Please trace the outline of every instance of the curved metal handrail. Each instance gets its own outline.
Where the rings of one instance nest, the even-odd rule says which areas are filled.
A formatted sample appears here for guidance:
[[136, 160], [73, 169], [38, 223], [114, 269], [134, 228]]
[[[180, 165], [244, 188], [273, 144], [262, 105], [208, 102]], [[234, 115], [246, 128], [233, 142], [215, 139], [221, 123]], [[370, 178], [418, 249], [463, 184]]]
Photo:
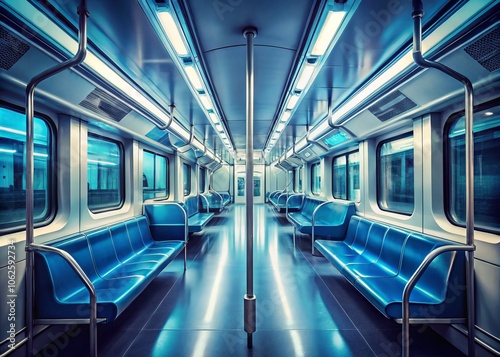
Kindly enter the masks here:
[[315, 217], [318, 211], [324, 206], [325, 206], [329, 204], [333, 204], [335, 202], [331, 201], [325, 201], [317, 206], [313, 212], [312, 217], [312, 246], [311, 251], [314, 256], [314, 251], [315, 233]]
[[30, 252], [40, 251], [57, 254], [63, 258], [77, 274], [82, 281], [89, 292], [90, 296], [89, 302], [90, 306], [89, 320], [90, 330], [90, 351], [92, 356], [97, 356], [97, 299], [95, 287], [83, 270], [73, 257], [67, 252], [61, 249], [50, 246], [33, 243], [25, 249]]
[[410, 343], [409, 338], [409, 301], [411, 292], [425, 271], [427, 267], [431, 264], [434, 259], [443, 253], [453, 251], [474, 251], [476, 246], [470, 245], [449, 245], [437, 248], [428, 254], [407, 282], [403, 290], [402, 299], [402, 356], [409, 357], [409, 347]]

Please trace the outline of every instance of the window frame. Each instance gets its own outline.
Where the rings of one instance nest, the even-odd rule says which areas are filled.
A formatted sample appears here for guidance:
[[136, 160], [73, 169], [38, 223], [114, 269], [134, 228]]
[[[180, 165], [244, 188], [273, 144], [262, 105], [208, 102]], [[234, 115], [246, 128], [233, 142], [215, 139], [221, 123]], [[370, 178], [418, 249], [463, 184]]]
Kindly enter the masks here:
[[[349, 166], [350, 162], [349, 157], [354, 154], [360, 155], [359, 150], [355, 150], [347, 152], [341, 155], [334, 156], [332, 159], [332, 196], [336, 199], [349, 201], [356, 202], [360, 202], [360, 200], [355, 200], [355, 198], [350, 196], [350, 183]], [[335, 180], [336, 182], [335, 173], [335, 160], [344, 157], [345, 157], [345, 177], [344, 175], [345, 180], [344, 185], [345, 183], [345, 198], [335, 196]], [[358, 170], [358, 182], [360, 179], [360, 175]]]
[[169, 170], [169, 166], [170, 162], [168, 157], [166, 155], [160, 154], [154, 151], [146, 149], [143, 149], [143, 161], [142, 159], [143, 165], [143, 174], [144, 172], [144, 153], [152, 154], [154, 159], [154, 170], [153, 177], [154, 181], [153, 186], [153, 191], [157, 190], [156, 189], [156, 172], [157, 168], [156, 163], [156, 159], [158, 156], [163, 158], [165, 159], [166, 169], [165, 185], [166, 184], [165, 190], [166, 194], [165, 196], [161, 196], [144, 199], [144, 183], [142, 188], [143, 196], [143, 202], [148, 199], [168, 199], [170, 195], [170, 189]]
[[[453, 126], [460, 118], [465, 116], [465, 109], [451, 114], [445, 121], [445, 124], [443, 130], [443, 163], [444, 167], [443, 170], [444, 176], [442, 182], [442, 186], [444, 194], [444, 212], [447, 219], [450, 223], [458, 227], [465, 228], [466, 226], [465, 222], [462, 223], [457, 221], [451, 211], [451, 193], [452, 187], [451, 182], [451, 158], [449, 134], [450, 131]], [[479, 112], [482, 112], [492, 108], [500, 106], [500, 99], [498, 98], [493, 100], [474, 106], [473, 111], [474, 115]], [[476, 225], [476, 211], [475, 209], [474, 226], [474, 230], [495, 234], [500, 234], [500, 229], [490, 227], [481, 225], [481, 226]], [[474, 149], [476, 152], [476, 145], [474, 145]], [[474, 125], [478, 122], [474, 121]], [[476, 144], [475, 139], [473, 144]], [[475, 194], [475, 200], [477, 198]]]
[[[310, 171], [311, 183], [311, 191], [312, 195], [319, 196], [320, 196], [322, 192], [321, 181], [321, 174], [319, 171], [321, 167], [321, 162], [319, 161], [312, 164], [311, 165]], [[318, 173], [317, 177], [319, 177], [318, 187], [318, 191], [315, 190], [316, 186], [316, 184], [314, 178], [316, 177], [314, 174], [316, 167], [318, 168]]]
[[206, 179], [207, 171], [205, 167], [200, 166], [199, 168], [198, 187], [199, 193], [205, 193], [206, 189]]
[[192, 168], [190, 164], [189, 164], [185, 162], [182, 163], [183, 171], [183, 196], [186, 197], [190, 195], [192, 190], [192, 177], [191, 172]]
[[377, 145], [376, 152], [376, 191], [377, 205], [382, 211], [409, 216], [413, 215], [415, 211], [415, 174], [414, 170], [415, 166], [415, 148], [414, 143], [412, 148], [413, 152], [413, 206], [411, 212], [403, 211], [384, 207], [381, 203], [381, 156], [380, 154], [382, 146], [387, 143], [396, 141], [402, 139], [412, 137], [414, 140], [414, 135], [413, 131], [411, 131], [406, 133], [380, 141]]
[[118, 204], [113, 206], [101, 207], [97, 209], [91, 209], [89, 205], [89, 199], [88, 176], [88, 146], [86, 151], [87, 159], [87, 176], [86, 180], [87, 184], [87, 209], [94, 214], [96, 214], [118, 210], [122, 208], [126, 200], [125, 179], [126, 181], [125, 172], [125, 152], [123, 143], [121, 141], [107, 137], [97, 133], [91, 132], [87, 132], [87, 146], [88, 144], [88, 139], [92, 137], [94, 139], [110, 142], [116, 144], [120, 153], [119, 162], [119, 170], [120, 186], [118, 191], [120, 195], [120, 200]]
[[[33, 226], [34, 228], [38, 228], [50, 225], [55, 218], [58, 211], [57, 203], [59, 194], [57, 188], [58, 179], [56, 170], [58, 157], [57, 154], [57, 132], [55, 124], [51, 117], [48, 115], [35, 111], [34, 114], [33, 120], [38, 119], [45, 123], [48, 133], [48, 141], [47, 150], [49, 155], [49, 162], [47, 166], [47, 201], [46, 214], [39, 220], [34, 219]], [[4, 227], [0, 227], [0, 235], [8, 234], [26, 230], [26, 224], [24, 219], [15, 224], [7, 225]], [[25, 109], [1, 100], [0, 101], [0, 108], [20, 114], [25, 115]], [[23, 162], [23, 169], [26, 170], [26, 162]], [[24, 194], [26, 198], [26, 188], [24, 188]], [[24, 142], [26, 144], [26, 134]]]

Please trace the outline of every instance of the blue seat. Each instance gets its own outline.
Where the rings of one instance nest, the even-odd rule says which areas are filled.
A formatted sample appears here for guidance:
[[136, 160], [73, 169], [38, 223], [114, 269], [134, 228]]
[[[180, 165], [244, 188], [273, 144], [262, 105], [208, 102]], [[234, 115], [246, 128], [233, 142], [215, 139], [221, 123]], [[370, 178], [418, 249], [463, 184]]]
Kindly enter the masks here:
[[214, 191], [209, 191], [200, 195], [202, 208], [204, 211], [213, 212], [220, 212], [224, 209], [224, 204], [222, 196], [218, 193]]
[[[352, 216], [344, 241], [315, 240], [315, 245], [322, 254], [340, 271], [353, 286], [385, 316], [396, 320], [402, 318], [402, 308], [403, 290], [417, 269], [431, 252], [437, 248], [453, 244], [449, 241], [427, 235], [413, 232], [356, 216]], [[465, 294], [459, 289], [465, 285], [464, 252], [445, 252], [437, 256], [429, 265], [411, 292], [409, 302], [411, 319], [460, 318], [465, 317]]]
[[197, 196], [191, 196], [186, 199], [184, 203], [185, 205], [188, 218], [188, 229], [189, 233], [199, 232], [203, 230], [203, 229], [208, 223], [214, 215], [212, 212], [200, 212], [200, 198]]
[[[115, 320], [147, 286], [179, 253], [185, 247], [185, 241], [175, 240], [163, 242], [153, 242], [151, 237], [145, 216], [109, 226], [73, 235], [51, 245], [70, 254], [86, 275], [96, 290], [97, 300], [97, 317], [108, 322]], [[58, 319], [71, 320], [89, 318], [89, 292], [78, 275], [65, 259], [56, 253], [36, 250], [35, 255], [35, 315], [37, 319]]]
[[294, 227], [293, 239], [295, 245], [296, 233], [298, 231], [302, 233], [311, 235], [312, 241], [312, 253], [314, 254], [315, 248], [314, 244], [317, 235], [332, 240], [339, 240], [344, 239], [349, 223], [350, 218], [355, 214], [355, 206], [353, 202], [343, 201], [326, 201], [309, 197], [304, 197], [300, 209], [295, 212], [287, 212], [287, 219]]
[[295, 212], [299, 211], [302, 205], [302, 201], [304, 196], [303, 194], [296, 194], [292, 192], [278, 192], [271, 196], [270, 197], [270, 201], [276, 209], [278, 213], [291, 212]]

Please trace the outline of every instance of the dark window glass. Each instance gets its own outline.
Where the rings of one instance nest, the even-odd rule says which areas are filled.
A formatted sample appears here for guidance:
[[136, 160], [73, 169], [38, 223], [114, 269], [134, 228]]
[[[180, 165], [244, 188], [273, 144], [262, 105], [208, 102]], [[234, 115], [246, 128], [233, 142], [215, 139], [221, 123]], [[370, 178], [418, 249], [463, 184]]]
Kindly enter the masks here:
[[355, 152], [333, 158], [333, 181], [332, 179], [333, 187], [332, 186], [334, 198], [354, 201], [359, 202], [360, 198], [359, 191], [360, 193], [359, 166], [359, 152]]
[[206, 169], [204, 168], [200, 168], [199, 171], [199, 192], [201, 193], [205, 192], [206, 180]]
[[[25, 229], [26, 225], [26, 125], [26, 118], [25, 114], [6, 108], [0, 108], [0, 231], [7, 231]], [[55, 196], [55, 190], [52, 184], [54, 180], [52, 167], [53, 157], [53, 141], [52, 132], [47, 122], [41, 118], [35, 117], [33, 122], [34, 142], [34, 173], [33, 178], [34, 208], [33, 215], [35, 227], [41, 226], [50, 222], [55, 210], [55, 206], [51, 198]]]
[[319, 195], [321, 192], [321, 184], [320, 167], [320, 163], [316, 163], [311, 166], [311, 192], [316, 195]]
[[168, 197], [168, 162], [167, 157], [144, 150], [143, 153], [143, 200], [154, 198], [164, 198]]
[[359, 156], [359, 152], [349, 153], [347, 157], [348, 167], [347, 177], [348, 175], [348, 192], [347, 199], [356, 202], [360, 202], [360, 187]]
[[87, 164], [88, 207], [91, 212], [98, 212], [120, 208], [124, 199], [124, 188], [123, 151], [121, 145], [117, 142], [90, 135], [88, 137]]
[[303, 166], [302, 166], [298, 168], [298, 186], [296, 190], [297, 192], [302, 193], [303, 191], [303, 185], [302, 178], [303, 170]]
[[191, 190], [191, 166], [185, 163], [183, 165], [183, 182], [184, 196], [188, 196], [190, 194]]
[[378, 187], [377, 194], [379, 207], [384, 210], [405, 214], [412, 214], [414, 207], [414, 159], [413, 136], [406, 136], [393, 140], [384, 142], [379, 146], [378, 153]]
[[346, 177], [347, 173], [346, 164], [347, 158], [344, 154], [343, 156], [337, 157], [333, 159], [333, 194], [334, 198], [341, 199], [347, 199], [347, 181]]
[[[497, 155], [500, 151], [500, 105], [474, 114], [474, 223], [476, 228], [488, 231], [500, 232], [500, 160]], [[448, 179], [449, 185], [445, 185], [448, 199], [447, 206], [447, 213], [452, 222], [465, 227], [466, 213], [466, 190], [465, 167], [465, 120], [463, 116], [452, 121], [447, 131], [447, 149]]]

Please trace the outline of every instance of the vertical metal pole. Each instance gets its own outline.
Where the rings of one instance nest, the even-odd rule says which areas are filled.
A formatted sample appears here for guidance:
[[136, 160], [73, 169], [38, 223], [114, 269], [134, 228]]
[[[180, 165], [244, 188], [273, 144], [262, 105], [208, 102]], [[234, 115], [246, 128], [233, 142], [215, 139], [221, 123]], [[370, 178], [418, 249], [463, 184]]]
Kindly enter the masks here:
[[[473, 128], [473, 90], [472, 85], [465, 84], [465, 107], [466, 163], [466, 244], [474, 247], [474, 151]], [[466, 265], [467, 302], [468, 320], [468, 357], [475, 357], [475, 294], [474, 271], [474, 250], [466, 251]]]
[[[414, 43], [413, 54], [414, 61], [423, 68], [435, 68], [455, 79], [463, 83], [465, 92], [465, 137], [466, 155], [465, 159], [466, 173], [466, 244], [474, 248], [474, 152], [473, 129], [473, 86], [471, 81], [466, 77], [452, 69], [440, 63], [427, 60], [422, 56], [422, 18], [424, 13], [422, 0], [412, 0], [413, 8], [412, 16], [414, 20], [413, 43]], [[474, 275], [474, 250], [466, 251], [466, 268], [467, 302], [468, 338], [468, 357], [475, 357], [475, 298]], [[409, 340], [408, 333], [403, 332], [403, 356], [409, 356]], [[403, 321], [403, 329], [409, 332], [408, 321]]]
[[[33, 350], [33, 323], [34, 319], [33, 314], [34, 286], [34, 251], [30, 248], [34, 241], [34, 167], [34, 134], [33, 130], [34, 112], [34, 95], [36, 86], [44, 80], [64, 70], [78, 65], [84, 61], [86, 55], [87, 39], [87, 17], [89, 16], [86, 4], [86, 0], [81, 0], [78, 8], [79, 20], [79, 44], [77, 53], [70, 59], [44, 71], [36, 76], [27, 84], [26, 91], [26, 248], [26, 328], [27, 340], [26, 356], [32, 356]], [[91, 318], [90, 325], [90, 342], [93, 347], [91, 353], [93, 356], [97, 354], [96, 341], [95, 342], [96, 330], [96, 319]]]
[[253, 41], [257, 34], [257, 29], [254, 27], [248, 27], [243, 30], [243, 35], [247, 41], [246, 74], [246, 181], [245, 191], [246, 199], [246, 224], [247, 246], [247, 291], [244, 297], [244, 329], [247, 334], [247, 347], [252, 348], [252, 335], [256, 330], [256, 297], [253, 290], [253, 138], [254, 104], [254, 60]]

